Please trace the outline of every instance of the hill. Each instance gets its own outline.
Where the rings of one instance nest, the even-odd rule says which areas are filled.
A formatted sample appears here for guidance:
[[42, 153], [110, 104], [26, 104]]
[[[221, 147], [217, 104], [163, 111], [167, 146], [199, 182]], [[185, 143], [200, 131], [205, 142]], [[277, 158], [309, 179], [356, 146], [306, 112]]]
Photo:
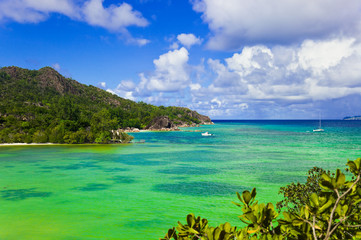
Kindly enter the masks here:
[[17, 67], [5, 67], [0, 69], [0, 143], [23, 142], [86, 143], [98, 142], [103, 144], [113, 138], [110, 131], [114, 129], [136, 128], [143, 129], [147, 127], [151, 128], [151, 122], [160, 117], [167, 117], [173, 126], [201, 124], [212, 123], [209, 118], [187, 108], [156, 106], [141, 102], [137, 103], [120, 97], [93, 86], [84, 85], [72, 79], [66, 78], [50, 67], [42, 68], [38, 70], [30, 70]]

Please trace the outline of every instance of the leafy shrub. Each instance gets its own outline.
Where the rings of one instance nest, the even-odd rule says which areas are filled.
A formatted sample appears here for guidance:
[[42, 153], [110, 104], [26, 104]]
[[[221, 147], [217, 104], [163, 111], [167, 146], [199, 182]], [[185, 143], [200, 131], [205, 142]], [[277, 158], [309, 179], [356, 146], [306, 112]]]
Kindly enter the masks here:
[[[272, 203], [263, 204], [255, 201], [256, 195], [255, 187], [251, 192], [245, 190], [242, 194], [236, 193], [241, 203], [233, 203], [241, 208], [242, 213], [238, 218], [247, 225], [242, 228], [233, 227], [228, 223], [215, 227], [208, 226], [208, 221], [199, 217], [196, 218], [193, 213], [188, 215], [186, 225], [178, 222], [178, 226], [170, 229], [162, 240], [214, 240], [255, 239], [269, 240], [292, 239], [321, 239], [325, 240], [334, 239], [361, 239], [361, 186], [360, 182], [361, 168], [361, 157], [353, 161], [347, 161], [347, 170], [352, 174], [352, 178], [347, 181], [345, 175], [338, 169], [332, 174], [319, 168], [315, 168], [309, 172], [309, 176], [308, 181], [304, 184], [293, 184], [281, 189], [281, 193], [285, 194], [286, 199], [278, 206], [286, 208], [283, 214], [283, 218], [279, 216]], [[299, 191], [303, 191], [303, 196], [299, 195]], [[297, 194], [292, 197], [292, 193]]]

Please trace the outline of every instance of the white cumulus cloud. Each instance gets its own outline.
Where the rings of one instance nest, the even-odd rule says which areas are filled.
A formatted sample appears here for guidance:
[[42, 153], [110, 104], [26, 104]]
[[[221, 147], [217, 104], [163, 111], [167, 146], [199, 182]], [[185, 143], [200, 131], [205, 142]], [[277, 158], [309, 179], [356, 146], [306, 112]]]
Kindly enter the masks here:
[[[342, 99], [354, 98], [361, 95], [361, 73], [358, 69], [361, 64], [361, 45], [353, 38], [337, 38], [326, 40], [306, 40], [298, 46], [275, 46], [271, 48], [263, 45], [259, 45], [244, 47], [240, 53], [234, 53], [230, 58], [220, 59], [208, 59], [207, 64], [208, 70], [213, 73], [209, 85], [198, 88], [192, 88], [193, 103], [201, 102], [205, 106], [196, 105], [197, 108], [215, 117], [219, 118], [239, 114], [247, 118], [287, 118], [291, 113], [293, 117], [312, 116], [311, 110], [315, 111], [315, 106], [334, 105], [337, 101], [341, 103]], [[349, 102], [348, 106], [357, 106], [358, 102]], [[329, 115], [336, 114], [330, 110]]]
[[103, 5], [103, 0], [90, 0], [85, 3], [82, 10], [84, 16], [84, 20], [91, 25], [103, 27], [109, 30], [114, 31], [123, 31], [125, 27], [132, 26], [132, 25], [142, 27], [146, 26], [150, 23], [144, 18], [140, 12], [133, 10], [132, 6], [126, 3], [123, 3], [119, 5], [115, 5], [113, 4], [106, 8]]
[[213, 49], [240, 49], [244, 44], [261, 43], [289, 43], [302, 41], [308, 39], [322, 38], [340, 34], [357, 34], [360, 23], [361, 17], [360, 11], [361, 7], [361, 1], [357, 0], [335, 0], [331, 1], [327, 0], [317, 0], [311, 1], [295, 0], [291, 1], [287, 0], [261, 0], [257, 1], [249, 0], [228, 0], [224, 1], [214, 0], [192, 0], [194, 10], [201, 13], [204, 22], [208, 24], [213, 35], [207, 45]]
[[72, 0], [4, 0], [0, 2], [0, 21], [11, 20], [22, 23], [28, 23], [26, 22], [35, 23], [46, 20], [51, 13], [58, 13], [63, 14], [71, 18], [75, 18], [79, 16], [79, 10]]
[[124, 2], [120, 4], [112, 4], [106, 7], [104, 5], [104, 0], [90, 0], [86, 1], [70, 0], [2, 0], [0, 3], [0, 22], [13, 21], [21, 23], [38, 23], [47, 20], [53, 13], [62, 14], [74, 20], [85, 22], [90, 25], [104, 28], [112, 32], [119, 33], [123, 35], [129, 43], [136, 44], [142, 46], [150, 42], [149, 40], [141, 38], [133, 38], [126, 29], [130, 26], [144, 27], [150, 24], [142, 15], [139, 11], [134, 10], [130, 4]]
[[180, 43], [181, 44], [189, 49], [190, 48], [194, 45], [200, 45], [202, 41], [199, 37], [197, 37], [193, 34], [188, 34], [182, 33], [177, 36], [177, 39]]
[[188, 67], [187, 63], [189, 58], [187, 49], [183, 47], [181, 49], [177, 50], [170, 51], [162, 55], [157, 59], [154, 60], [155, 70], [153, 74], [148, 78], [147, 83], [147, 89], [154, 91], [162, 91], [166, 92], [177, 91], [186, 88], [190, 82]]
[[352, 54], [354, 50], [352, 46], [356, 39], [334, 39], [330, 41], [323, 41], [317, 42], [310, 40], [305, 41], [302, 45], [300, 50], [298, 53], [299, 63], [302, 68], [306, 70], [311, 70], [315, 74], [321, 74], [321, 72], [339, 64], [341, 60], [348, 57]]
[[130, 80], [121, 81], [115, 89], [108, 89], [122, 97], [125, 97], [133, 100], [137, 98], [138, 99], [155, 104], [160, 104], [165, 105], [168, 100], [175, 97], [174, 91], [179, 98], [179, 92], [187, 88], [192, 88], [194, 91], [202, 87], [198, 84], [192, 84], [190, 78], [190, 68], [188, 65], [189, 54], [187, 48], [181, 47], [183, 48], [168, 51], [168, 52], [161, 55], [153, 61], [155, 67], [153, 71], [146, 74], [144, 73], [140, 73], [138, 83]]

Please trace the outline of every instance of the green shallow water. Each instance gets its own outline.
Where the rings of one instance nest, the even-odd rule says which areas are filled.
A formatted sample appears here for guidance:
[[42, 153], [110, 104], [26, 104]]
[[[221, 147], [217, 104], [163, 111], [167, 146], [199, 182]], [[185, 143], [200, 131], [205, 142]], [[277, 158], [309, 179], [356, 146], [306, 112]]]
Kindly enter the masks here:
[[325, 121], [326, 133], [313, 133], [312, 129], [318, 122], [306, 121], [235, 121], [231, 122], [218, 122], [214, 125], [191, 129], [208, 131], [216, 135], [211, 137], [202, 137], [199, 132], [154, 132], [134, 133], [135, 141], [146, 139], [145, 144], [114, 145], [92, 145], [0, 146], [0, 239], [157, 239], [163, 236], [169, 227], [175, 226], [178, 220], [184, 221], [186, 215], [191, 212], [206, 218], [214, 225], [228, 221], [235, 225], [241, 225], [237, 217], [241, 211], [230, 202], [236, 199], [235, 192], [256, 187], [259, 201], [270, 201], [275, 203], [281, 198], [277, 194], [279, 188], [293, 181], [304, 181], [307, 171], [315, 165], [332, 170], [339, 168], [344, 169], [347, 158], [352, 159], [360, 157], [361, 143], [361, 124], [342, 121]]

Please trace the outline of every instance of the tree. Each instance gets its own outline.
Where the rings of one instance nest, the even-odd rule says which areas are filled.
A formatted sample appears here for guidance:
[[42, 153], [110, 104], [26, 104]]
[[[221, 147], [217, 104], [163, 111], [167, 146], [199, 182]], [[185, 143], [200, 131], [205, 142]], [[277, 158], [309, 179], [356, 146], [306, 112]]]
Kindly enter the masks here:
[[281, 187], [279, 193], [283, 195], [284, 199], [277, 203], [276, 205], [279, 212], [286, 206], [290, 211], [299, 211], [301, 207], [307, 203], [308, 196], [315, 192], [318, 196], [320, 194], [322, 189], [319, 184], [322, 179], [322, 175], [325, 174], [331, 175], [331, 172], [318, 167], [314, 167], [308, 171], [308, 177], [306, 183], [302, 184], [298, 182], [296, 183], [292, 183], [284, 187]]
[[116, 124], [116, 120], [112, 119], [111, 118], [110, 112], [105, 108], [102, 109], [102, 110], [98, 112], [93, 115], [90, 123], [92, 132], [96, 134], [100, 134], [106, 131], [109, 131], [115, 128]]
[[162, 240], [215, 240], [252, 239], [272, 239], [276, 240], [283, 239], [312, 239], [317, 240], [321, 239], [325, 240], [334, 239], [361, 239], [361, 186], [360, 182], [361, 168], [361, 157], [353, 161], [347, 161], [347, 170], [352, 174], [352, 178], [347, 181], [345, 176], [338, 168], [334, 174], [317, 170], [310, 172], [310, 179], [317, 181], [318, 187], [309, 182], [300, 188], [289, 188], [287, 192], [297, 191], [300, 189], [308, 189], [309, 191], [304, 192], [305, 197], [298, 201], [297, 199], [287, 199], [294, 203], [298, 206], [290, 208], [287, 204], [285, 205], [286, 211], [283, 212], [283, 217], [279, 217], [272, 203], [259, 203], [255, 201], [256, 193], [255, 187], [250, 193], [247, 189], [242, 194], [236, 193], [241, 203], [233, 203], [241, 208], [242, 213], [239, 217], [246, 226], [237, 230], [236, 226], [232, 228], [228, 222], [217, 227], [209, 227], [206, 219], [197, 218], [192, 214], [187, 215], [187, 224], [178, 223], [178, 226], [170, 229]]
[[40, 130], [39, 130], [35, 132], [33, 136], [33, 142], [36, 143], [46, 143], [48, 140], [48, 138], [45, 132]]

